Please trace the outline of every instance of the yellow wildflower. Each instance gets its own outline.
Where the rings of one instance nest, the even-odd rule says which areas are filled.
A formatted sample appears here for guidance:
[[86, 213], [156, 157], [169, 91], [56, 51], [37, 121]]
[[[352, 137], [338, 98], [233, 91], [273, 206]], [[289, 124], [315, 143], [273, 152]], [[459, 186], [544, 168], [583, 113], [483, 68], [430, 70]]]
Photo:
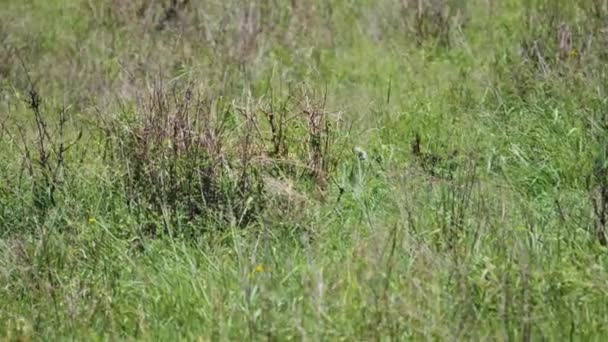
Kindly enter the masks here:
[[91, 217], [88, 219], [88, 223], [91, 224], [91, 225], [96, 223], [97, 222], [95, 218]]

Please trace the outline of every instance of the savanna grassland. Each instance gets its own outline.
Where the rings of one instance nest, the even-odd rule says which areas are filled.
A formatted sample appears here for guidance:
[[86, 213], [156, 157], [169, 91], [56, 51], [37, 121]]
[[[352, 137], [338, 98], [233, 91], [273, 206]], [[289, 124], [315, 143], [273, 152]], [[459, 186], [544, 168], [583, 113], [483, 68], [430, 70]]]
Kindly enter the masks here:
[[0, 340], [55, 340], [599, 340], [608, 338], [608, 0], [358, 0], [212, 0], [208, 1], [168, 0], [4, 0], [0, 6]]

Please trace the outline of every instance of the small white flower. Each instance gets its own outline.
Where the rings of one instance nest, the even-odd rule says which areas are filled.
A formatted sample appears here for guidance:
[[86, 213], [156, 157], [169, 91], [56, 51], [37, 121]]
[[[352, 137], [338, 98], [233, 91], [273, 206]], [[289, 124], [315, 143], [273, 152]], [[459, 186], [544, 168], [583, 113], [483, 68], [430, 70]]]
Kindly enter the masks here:
[[367, 159], [367, 154], [362, 148], [358, 147], [354, 147], [353, 150], [353, 151], [355, 154], [359, 159], [359, 160], [364, 161]]

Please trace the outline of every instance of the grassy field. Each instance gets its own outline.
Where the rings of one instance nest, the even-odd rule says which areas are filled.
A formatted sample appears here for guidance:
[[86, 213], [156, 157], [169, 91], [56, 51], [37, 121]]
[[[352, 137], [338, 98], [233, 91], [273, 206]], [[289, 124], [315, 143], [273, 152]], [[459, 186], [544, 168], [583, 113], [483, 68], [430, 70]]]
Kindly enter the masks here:
[[0, 339], [10, 341], [47, 340], [566, 340], [606, 340], [608, 334], [608, 2], [603, 0], [364, 0], [220, 1], [156, 0], [152, 1], [4, 0], [0, 12]]

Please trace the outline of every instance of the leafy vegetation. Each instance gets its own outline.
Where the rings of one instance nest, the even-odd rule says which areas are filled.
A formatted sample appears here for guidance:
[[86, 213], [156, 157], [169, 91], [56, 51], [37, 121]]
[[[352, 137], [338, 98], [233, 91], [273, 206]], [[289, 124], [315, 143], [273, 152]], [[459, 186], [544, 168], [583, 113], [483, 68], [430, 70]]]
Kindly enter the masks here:
[[56, 339], [232, 340], [249, 339], [289, 340], [552, 339], [603, 340], [608, 334], [608, 88], [608, 3], [603, 0], [450, 0], [420, 1], [406, 0], [192, 1], [186, 0], [6, 1], [0, 8], [0, 334], [5, 340]]

